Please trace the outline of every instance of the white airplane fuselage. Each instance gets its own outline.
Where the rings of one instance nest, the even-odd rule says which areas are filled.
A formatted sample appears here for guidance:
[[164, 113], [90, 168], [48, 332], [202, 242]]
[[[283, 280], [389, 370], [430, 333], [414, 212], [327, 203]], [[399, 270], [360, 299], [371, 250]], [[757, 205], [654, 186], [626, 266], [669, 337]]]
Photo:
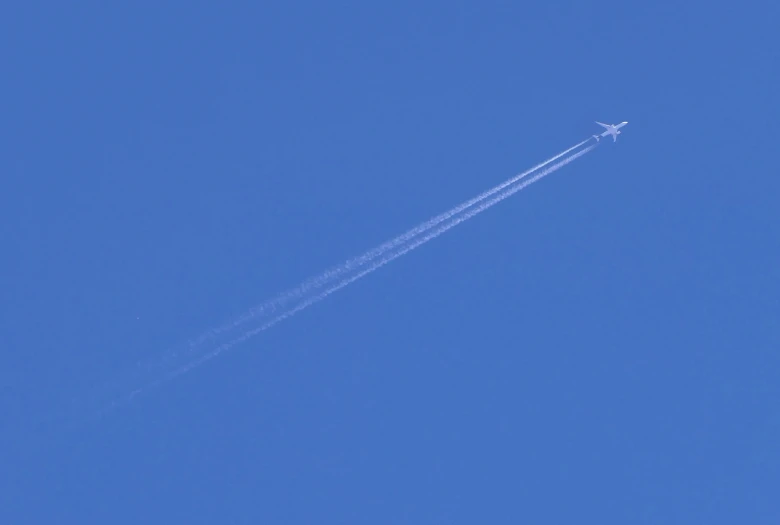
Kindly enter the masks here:
[[606, 124], [596, 121], [596, 123], [605, 128], [605, 131], [599, 135], [592, 135], [597, 141], [601, 139], [598, 137], [604, 137], [610, 135], [613, 137], [613, 142], [617, 141], [616, 140], [618, 135], [622, 133], [619, 129], [627, 124], [629, 122], [625, 121], [614, 125]]

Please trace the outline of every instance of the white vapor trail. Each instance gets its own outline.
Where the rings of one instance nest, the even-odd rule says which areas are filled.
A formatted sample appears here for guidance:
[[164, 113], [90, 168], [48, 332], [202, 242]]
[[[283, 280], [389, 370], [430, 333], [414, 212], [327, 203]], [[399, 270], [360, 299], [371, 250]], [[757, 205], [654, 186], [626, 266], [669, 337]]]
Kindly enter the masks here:
[[445, 221], [515, 183], [541, 168], [555, 161], [587, 143], [590, 138], [567, 149], [523, 172], [516, 175], [511, 178], [471, 199], [467, 200], [451, 209], [417, 225], [406, 232], [368, 251], [305, 281], [297, 287], [281, 293], [276, 297], [253, 308], [240, 317], [211, 330], [188, 342], [189, 348], [193, 348], [207, 340], [258, 317], [270, 314], [291, 301], [303, 297], [312, 290], [320, 287], [352, 270], [357, 268], [398, 247], [413, 238]]
[[[520, 183], [510, 187], [496, 196], [474, 207], [446, 224], [431, 228], [429, 232], [397, 251], [389, 252], [392, 248], [385, 250], [385, 253], [365, 269], [330, 286], [317, 295], [310, 297], [291, 309], [277, 316], [258, 327], [248, 331], [236, 338], [223, 344], [163, 377], [142, 387], [137, 389], [123, 399], [128, 400], [148, 389], [184, 373], [213, 358], [236, 345], [245, 341], [310, 306], [394, 260], [428, 242], [461, 223], [490, 208], [496, 204], [564, 166], [594, 149], [599, 144], [595, 144], [569, 156], [536, 174], [526, 181]], [[503, 184], [505, 189], [510, 184]]]

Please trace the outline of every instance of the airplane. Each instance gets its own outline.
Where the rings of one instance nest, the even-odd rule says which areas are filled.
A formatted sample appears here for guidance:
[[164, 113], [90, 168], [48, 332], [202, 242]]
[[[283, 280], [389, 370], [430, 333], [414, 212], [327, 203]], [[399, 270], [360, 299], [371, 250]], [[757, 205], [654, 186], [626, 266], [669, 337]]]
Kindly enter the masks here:
[[598, 137], [603, 137], [609, 135], [613, 135], [613, 142], [615, 142], [617, 138], [617, 135], [623, 133], [618, 129], [629, 123], [625, 121], [615, 125], [610, 125], [599, 122], [595, 122], [607, 130], [600, 135], [592, 135], [598, 141], [601, 139]]

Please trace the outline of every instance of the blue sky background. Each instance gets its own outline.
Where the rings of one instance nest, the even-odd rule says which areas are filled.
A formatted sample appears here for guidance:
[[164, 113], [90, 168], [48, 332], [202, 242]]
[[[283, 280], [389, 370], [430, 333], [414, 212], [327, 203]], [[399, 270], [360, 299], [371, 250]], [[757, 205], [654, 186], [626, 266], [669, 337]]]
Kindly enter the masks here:
[[[780, 411], [780, 183], [777, 159], [780, 63], [777, 2], [388, 2], [134, 2], [18, 2], [5, 7], [0, 34], [2, 190], [0, 194], [0, 523], [288, 523], [455, 524], [488, 523], [779, 523]], [[237, 348], [103, 418], [81, 421], [91, 405], [69, 400], [106, 396], [108, 384], [181, 343], [351, 256], [357, 255], [599, 131], [593, 121], [631, 122], [615, 145], [610, 141], [530, 188]]]

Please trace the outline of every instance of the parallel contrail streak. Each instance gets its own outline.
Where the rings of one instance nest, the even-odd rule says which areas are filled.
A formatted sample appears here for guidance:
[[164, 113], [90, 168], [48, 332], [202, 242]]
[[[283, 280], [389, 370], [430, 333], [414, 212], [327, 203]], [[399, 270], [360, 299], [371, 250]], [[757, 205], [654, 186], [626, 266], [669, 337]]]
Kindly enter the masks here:
[[516, 185], [463, 214], [452, 221], [437, 228], [396, 252], [385, 255], [361, 272], [346, 278], [317, 295], [307, 299], [294, 308], [276, 317], [256, 328], [248, 331], [235, 339], [221, 345], [204, 355], [172, 372], [164, 377], [134, 391], [124, 399], [130, 399], [145, 390], [182, 374], [213, 358], [236, 345], [241, 343], [310, 306], [394, 260], [428, 242], [461, 223], [488, 209], [496, 204], [589, 152], [598, 145], [594, 144], [558, 162], [535, 175], [526, 181]]
[[522, 179], [532, 173], [587, 143], [591, 139], [587, 139], [538, 164], [532, 168], [516, 175], [511, 178], [471, 199], [460, 204], [451, 209], [424, 222], [402, 234], [359, 256], [355, 257], [316, 276], [308, 279], [298, 286], [279, 295], [275, 298], [258, 305], [242, 316], [217, 328], [212, 329], [199, 337], [188, 342], [188, 346], [192, 348], [215, 336], [260, 316], [274, 312], [286, 303], [304, 296], [313, 289], [318, 288], [349, 271], [357, 268], [365, 264], [408, 241], [414, 237], [432, 228]]

